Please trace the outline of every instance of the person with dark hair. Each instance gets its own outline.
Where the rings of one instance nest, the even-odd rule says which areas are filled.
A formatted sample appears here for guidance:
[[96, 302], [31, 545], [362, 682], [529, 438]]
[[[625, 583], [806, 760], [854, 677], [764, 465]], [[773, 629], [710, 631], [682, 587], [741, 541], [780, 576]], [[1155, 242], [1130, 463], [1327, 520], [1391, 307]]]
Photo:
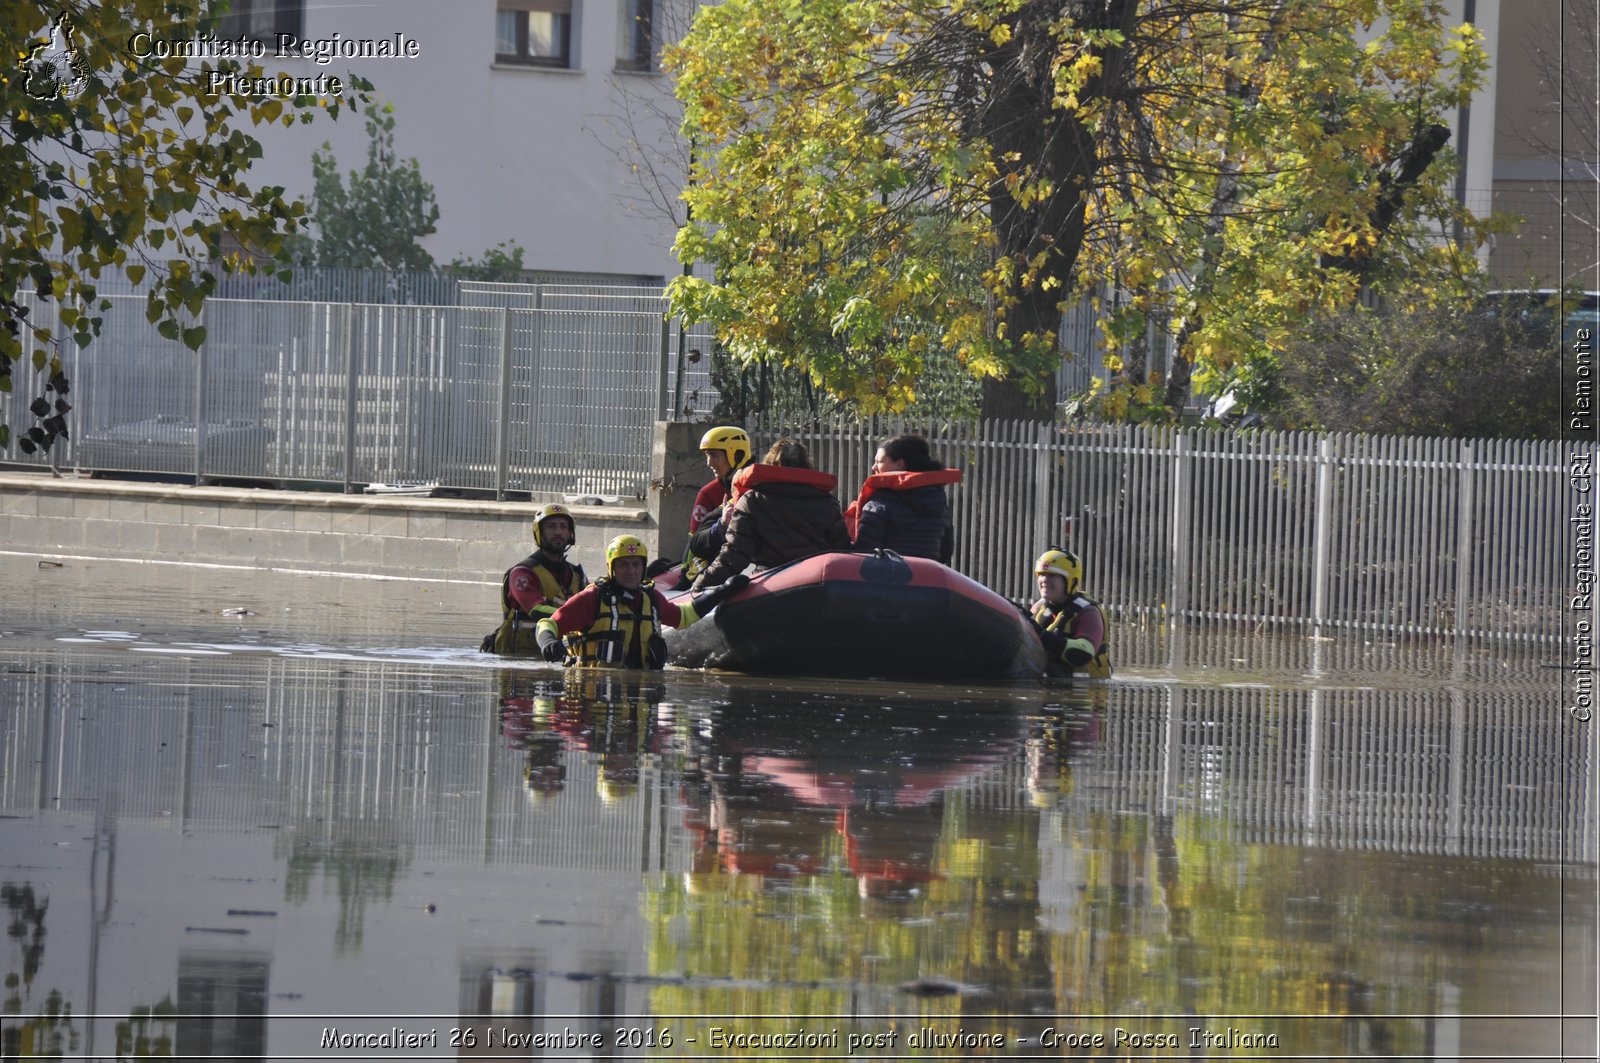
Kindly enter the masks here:
[[833, 494], [838, 479], [814, 468], [804, 443], [781, 438], [768, 450], [763, 462], [738, 471], [733, 477], [722, 548], [693, 584], [694, 592], [719, 585], [749, 565], [767, 568], [832, 551], [847, 551], [851, 547], [838, 501]]
[[953, 558], [954, 540], [946, 486], [961, 481], [961, 470], [947, 468], [931, 456], [926, 440], [919, 436], [903, 434], [885, 441], [877, 450], [871, 470], [859, 494], [846, 513], [846, 522], [857, 552], [867, 552], [880, 548], [896, 551], [902, 555], [929, 558], [948, 565]]

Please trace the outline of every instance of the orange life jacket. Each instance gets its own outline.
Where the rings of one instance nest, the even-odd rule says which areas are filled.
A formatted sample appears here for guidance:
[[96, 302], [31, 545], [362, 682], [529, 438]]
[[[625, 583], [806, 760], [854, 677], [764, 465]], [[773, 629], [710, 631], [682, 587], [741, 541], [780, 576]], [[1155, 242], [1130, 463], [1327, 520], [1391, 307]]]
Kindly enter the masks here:
[[819, 470], [766, 464], [752, 464], [735, 473], [732, 480], [728, 503], [731, 508], [747, 490], [762, 484], [774, 483], [805, 484], [832, 493], [837, 486], [837, 476]]
[[953, 468], [923, 471], [896, 471], [872, 474], [867, 477], [857, 497], [845, 511], [844, 517], [847, 530], [852, 540], [858, 536], [858, 525], [861, 508], [874, 493], [880, 490], [910, 490], [932, 486], [941, 486], [961, 482], [963, 474], [961, 470]]

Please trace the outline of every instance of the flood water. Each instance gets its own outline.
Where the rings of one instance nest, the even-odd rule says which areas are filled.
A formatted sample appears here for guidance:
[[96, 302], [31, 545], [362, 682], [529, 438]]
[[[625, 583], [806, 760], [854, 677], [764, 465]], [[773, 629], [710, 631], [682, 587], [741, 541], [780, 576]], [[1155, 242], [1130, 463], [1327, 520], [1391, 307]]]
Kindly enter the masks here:
[[1561, 710], [1557, 673], [1530, 654], [1443, 668], [1436, 653], [1367, 646], [1308, 670], [1303, 647], [1236, 635], [1126, 655], [1117, 679], [1091, 688], [853, 683], [694, 673], [580, 675], [535, 662], [505, 665], [474, 650], [494, 621], [494, 586], [346, 580], [177, 566], [0, 558], [0, 876], [8, 923], [2, 1057], [108, 1059], [163, 1055], [192, 1059], [1063, 1058], [1582, 1059], [1595, 1057], [1596, 742]]

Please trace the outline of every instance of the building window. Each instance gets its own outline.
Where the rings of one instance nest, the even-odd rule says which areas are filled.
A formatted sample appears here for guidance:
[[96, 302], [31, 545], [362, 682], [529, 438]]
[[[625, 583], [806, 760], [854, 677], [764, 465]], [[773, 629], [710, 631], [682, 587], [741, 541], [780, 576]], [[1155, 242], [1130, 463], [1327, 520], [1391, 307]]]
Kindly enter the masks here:
[[619, 31], [616, 68], [620, 70], [641, 71], [650, 71], [655, 69], [654, 25], [654, 0], [619, 0]]
[[272, 43], [277, 34], [289, 34], [299, 37], [303, 34], [304, 0], [232, 0], [228, 13], [220, 18], [216, 35], [220, 38], [243, 38]]
[[498, 63], [560, 67], [571, 67], [572, 17], [572, 0], [498, 0], [495, 59]]

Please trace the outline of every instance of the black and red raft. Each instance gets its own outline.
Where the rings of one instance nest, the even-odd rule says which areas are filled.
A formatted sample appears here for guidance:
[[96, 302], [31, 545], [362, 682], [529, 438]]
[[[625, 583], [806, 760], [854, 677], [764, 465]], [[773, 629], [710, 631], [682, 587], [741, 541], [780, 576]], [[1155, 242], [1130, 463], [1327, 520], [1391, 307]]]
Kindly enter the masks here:
[[1037, 678], [1045, 672], [1046, 656], [1035, 627], [1022, 616], [1017, 606], [981, 584], [937, 562], [881, 550], [870, 554], [826, 553], [753, 575], [748, 587], [722, 602], [704, 621], [666, 635], [672, 664], [765, 674], [884, 678], [927, 681]]

